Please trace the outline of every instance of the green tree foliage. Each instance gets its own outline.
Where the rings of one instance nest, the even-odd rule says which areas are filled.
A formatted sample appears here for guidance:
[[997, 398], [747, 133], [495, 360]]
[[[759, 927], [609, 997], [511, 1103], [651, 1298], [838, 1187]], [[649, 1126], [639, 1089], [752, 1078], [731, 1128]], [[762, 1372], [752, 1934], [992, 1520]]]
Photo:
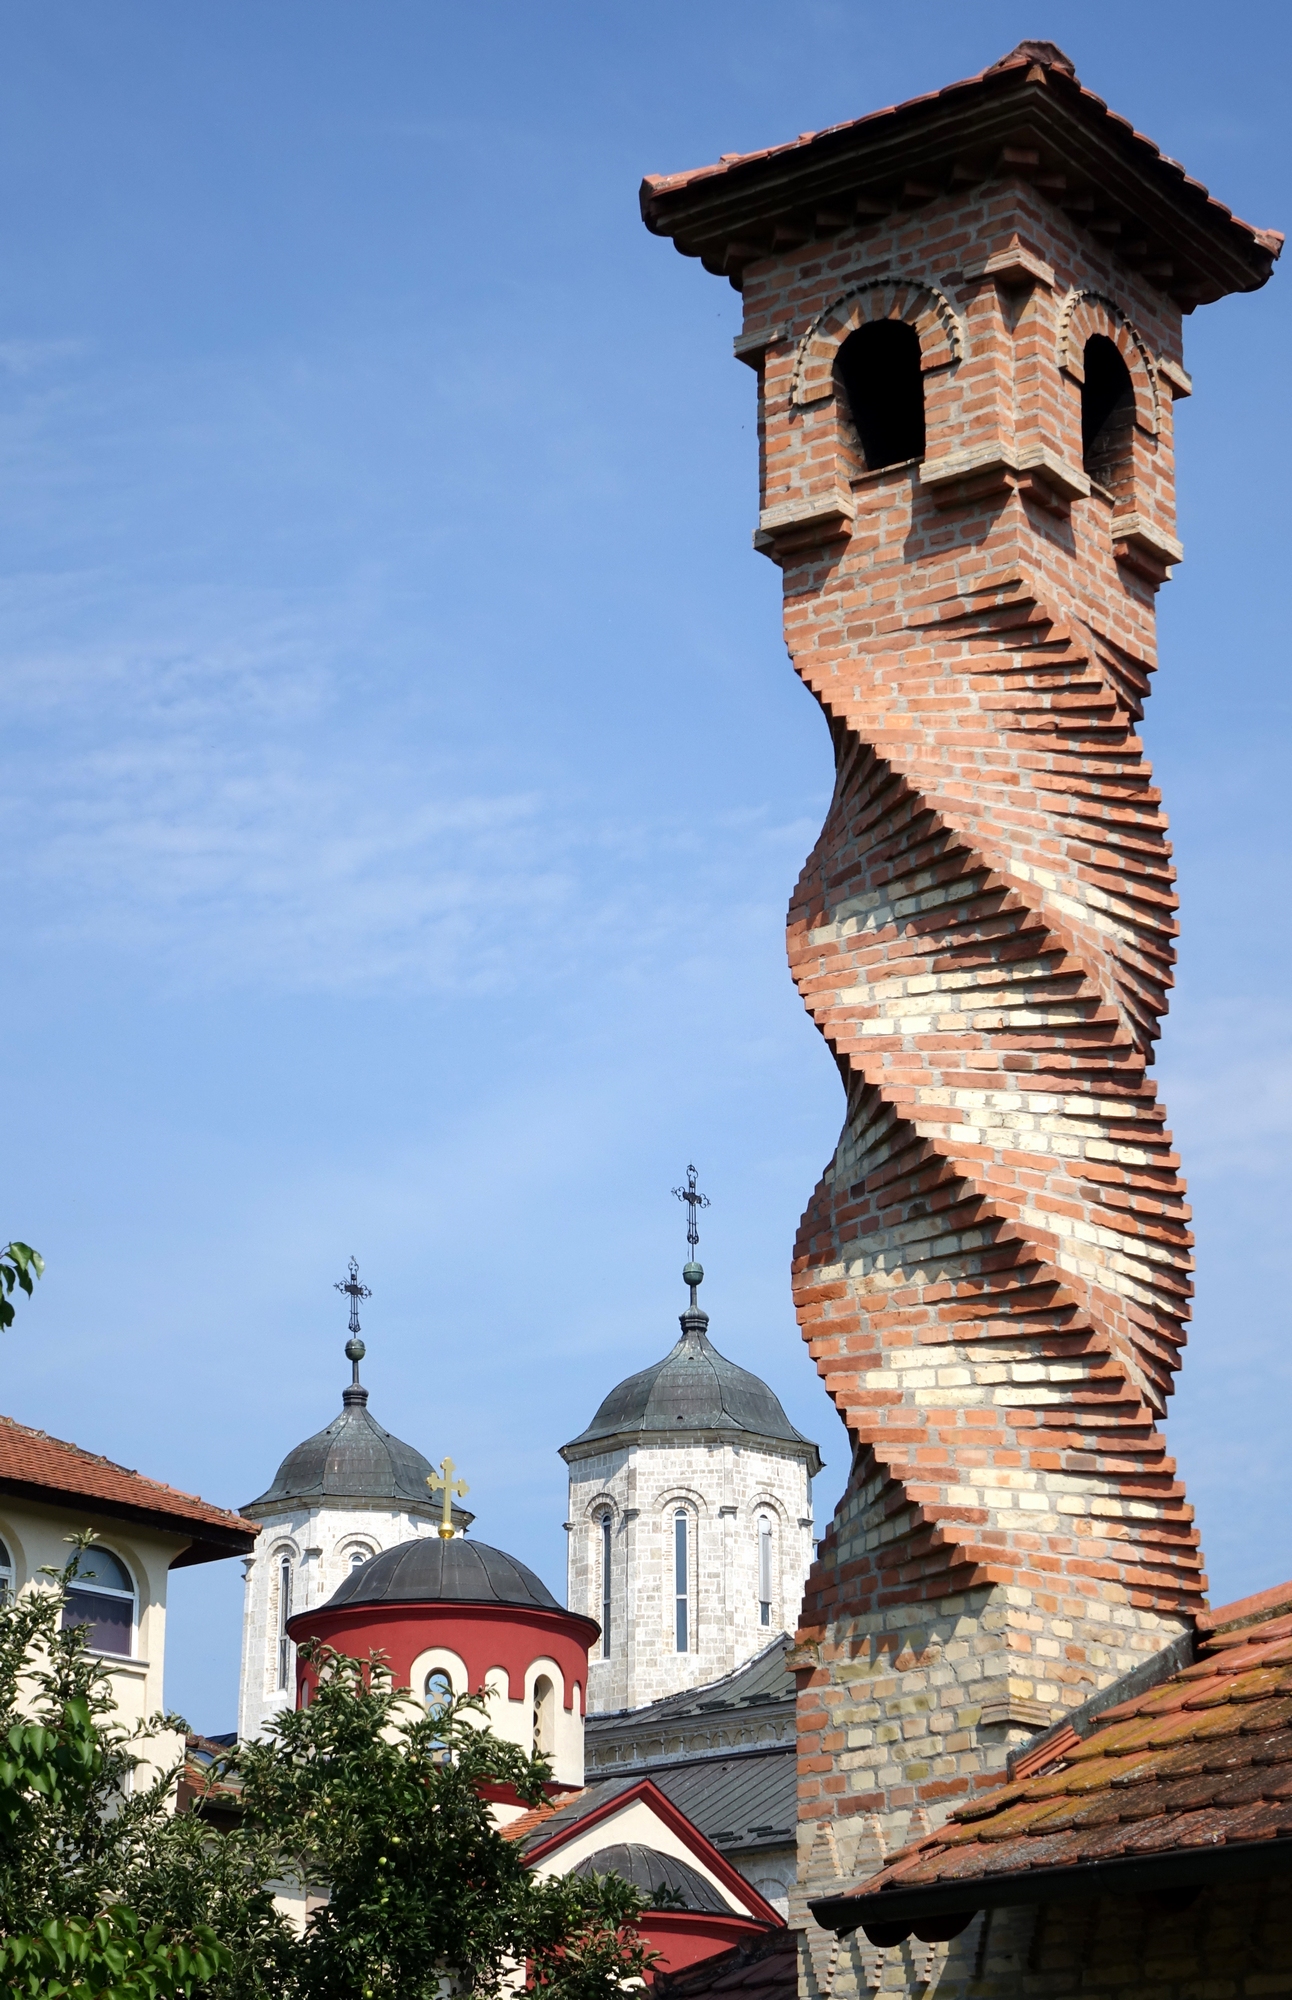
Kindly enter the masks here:
[[[241, 1805], [233, 1831], [222, 1831], [201, 1811], [173, 1811], [180, 1761], [156, 1768], [183, 1741], [178, 1717], [153, 1717], [143, 1742], [129, 1738], [115, 1710], [107, 1668], [85, 1648], [85, 1628], [63, 1629], [63, 1612], [87, 1535], [64, 1572], [46, 1572], [47, 1586], [0, 1605], [0, 1996], [14, 2000], [349, 2000], [440, 2000], [449, 1993], [491, 2000], [523, 1973], [550, 2000], [611, 2000], [650, 1963], [634, 1927], [642, 1906], [636, 1891], [619, 1879], [535, 1878], [494, 1824], [481, 1787], [511, 1786], [524, 1802], [538, 1802], [551, 1770], [489, 1732], [485, 1700], [465, 1696], [433, 1715], [394, 1688], [385, 1666], [318, 1651], [319, 1690], [307, 1709], [282, 1713], [267, 1741], [245, 1745], [211, 1767], [206, 1804]], [[274, 1885], [315, 1904], [301, 1936], [274, 1905]]]
[[[0, 1605], [0, 1993], [62, 1995], [173, 1996], [212, 1984], [230, 2000], [251, 2000], [270, 1991], [290, 1964], [294, 1940], [266, 1888], [270, 1851], [252, 1830], [223, 1839], [198, 1820], [172, 1813], [179, 1761], [159, 1771], [144, 1763], [117, 1716], [107, 1669], [85, 1646], [85, 1627], [62, 1628], [67, 1592], [89, 1537], [84, 1537], [64, 1572], [46, 1572], [47, 1586]], [[150, 1722], [141, 1747], [176, 1757], [183, 1740], [179, 1718], [160, 1716]]]
[[0, 1250], [0, 1330], [9, 1327], [14, 1322], [15, 1312], [12, 1296], [15, 1284], [29, 1297], [33, 1295], [33, 1278], [39, 1278], [44, 1272], [44, 1261], [40, 1254], [27, 1244], [12, 1240]]
[[229, 1956], [208, 1929], [188, 1940], [168, 1938], [160, 1925], [145, 1929], [134, 1913], [117, 1905], [93, 1920], [49, 1918], [37, 1934], [0, 1940], [0, 1985], [20, 2000], [151, 2000], [179, 2000], [211, 1981], [228, 1965]]
[[501, 1838], [481, 1788], [508, 1786], [528, 1805], [540, 1801], [551, 1767], [490, 1733], [482, 1696], [460, 1696], [431, 1713], [398, 1690], [380, 1660], [362, 1662], [319, 1648], [307, 1653], [320, 1675], [308, 1707], [282, 1713], [268, 1742], [244, 1745], [237, 1756], [245, 1810], [274, 1841], [301, 1883], [327, 1884], [328, 1901], [313, 1912], [301, 1948], [303, 1991], [313, 2000], [433, 2000], [450, 1990], [477, 1996], [497, 1995], [524, 1965], [530, 1981], [558, 2000], [606, 2000], [628, 1981], [639, 1981], [650, 1959], [632, 1925], [643, 1907], [636, 1890], [617, 1878], [538, 1878], [527, 1870], [516, 1844]]

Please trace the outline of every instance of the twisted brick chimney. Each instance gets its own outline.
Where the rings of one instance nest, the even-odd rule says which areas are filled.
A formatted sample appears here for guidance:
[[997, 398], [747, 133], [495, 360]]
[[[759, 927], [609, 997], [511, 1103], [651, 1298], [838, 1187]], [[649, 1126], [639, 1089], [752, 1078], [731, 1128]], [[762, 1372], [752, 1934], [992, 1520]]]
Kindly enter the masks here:
[[1189, 1212], [1149, 1065], [1172, 974], [1176, 906], [1165, 818], [1138, 732], [1155, 660], [1155, 594], [1182, 553], [1175, 538], [1173, 412], [1191, 387], [1181, 361], [1182, 313], [1267, 280], [1283, 239], [1246, 226], [1082, 85], [1052, 43], [1026, 43], [981, 76], [791, 144], [642, 184], [646, 224], [744, 291], [745, 319], [735, 352], [758, 372], [763, 485], [756, 545], [784, 570], [785, 636], [795, 668], [822, 706], [836, 749], [835, 797], [790, 906], [792, 976], [837, 1061], [847, 1100], [843, 1132], [798, 1233], [793, 1280], [801, 1328], [854, 1447], [850, 1484], [809, 1579], [798, 1640], [801, 1843], [813, 1887], [947, 1811], [1016, 1745], [1180, 1636], [1205, 1600], [1198, 1535], [1158, 1427], [1181, 1351], [1190, 1290]]

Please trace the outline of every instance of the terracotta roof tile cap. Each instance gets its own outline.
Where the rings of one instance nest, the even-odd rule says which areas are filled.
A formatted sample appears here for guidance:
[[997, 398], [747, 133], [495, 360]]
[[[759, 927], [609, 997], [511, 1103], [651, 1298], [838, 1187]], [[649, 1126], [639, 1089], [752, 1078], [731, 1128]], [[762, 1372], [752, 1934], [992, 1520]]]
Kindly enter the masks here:
[[988, 68], [983, 74], [992, 75], [1012, 66], [1032, 63], [1055, 69], [1075, 78], [1076, 73], [1073, 61], [1052, 41], [1024, 39], [1010, 52]]

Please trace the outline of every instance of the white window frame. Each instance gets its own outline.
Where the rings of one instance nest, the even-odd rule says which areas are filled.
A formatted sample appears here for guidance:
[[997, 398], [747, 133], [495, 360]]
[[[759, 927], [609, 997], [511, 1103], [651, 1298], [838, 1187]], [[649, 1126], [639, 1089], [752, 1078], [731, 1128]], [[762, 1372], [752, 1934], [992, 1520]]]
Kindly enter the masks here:
[[608, 1508], [596, 1516], [600, 1535], [601, 1595], [601, 1657], [608, 1660], [612, 1654], [612, 1583], [613, 1517]]
[[773, 1583], [773, 1546], [774, 1526], [772, 1514], [764, 1508], [758, 1516], [758, 1549], [757, 1553], [759, 1617], [760, 1626], [771, 1627], [774, 1600]]
[[692, 1515], [686, 1507], [678, 1506], [672, 1510], [673, 1532], [673, 1553], [674, 1651], [680, 1655], [695, 1650], [690, 1586], [692, 1562], [691, 1543]]
[[292, 1658], [292, 1643], [286, 1629], [292, 1613], [294, 1566], [291, 1550], [282, 1550], [277, 1553], [278, 1591], [276, 1685], [277, 1692], [287, 1691], [290, 1686]]

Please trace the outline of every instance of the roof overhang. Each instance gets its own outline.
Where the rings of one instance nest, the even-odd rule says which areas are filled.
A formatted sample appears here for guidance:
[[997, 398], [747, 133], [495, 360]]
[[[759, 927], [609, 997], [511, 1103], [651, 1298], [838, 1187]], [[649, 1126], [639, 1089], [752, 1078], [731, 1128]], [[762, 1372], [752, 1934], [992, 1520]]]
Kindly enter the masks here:
[[859, 1892], [811, 1901], [812, 1918], [823, 1928], [844, 1936], [858, 1929], [884, 1933], [871, 1941], [892, 1945], [911, 1932], [961, 1915], [966, 1923], [980, 1910], [1066, 1901], [1088, 1901], [1106, 1894], [1144, 1895], [1245, 1881], [1292, 1870], [1292, 1838], [1180, 1848], [1136, 1857], [1029, 1870], [1024, 1872], [884, 1890], [868, 1896]]
[[328, 1603], [295, 1613], [287, 1622], [287, 1634], [296, 1644], [311, 1636], [327, 1640], [328, 1634], [366, 1623], [435, 1617], [445, 1621], [466, 1617], [505, 1624], [530, 1624], [564, 1631], [590, 1648], [600, 1636], [601, 1628], [596, 1621], [561, 1606], [454, 1598], [392, 1598]]
[[[642, 1804], [687, 1847], [757, 1924], [784, 1928], [784, 1919], [672, 1801], [646, 1777], [625, 1783], [622, 1790], [601, 1801], [588, 1812], [571, 1820], [553, 1834], [532, 1836], [523, 1853], [527, 1868], [554, 1858], [564, 1846], [584, 1836], [599, 1825], [614, 1819], [634, 1804]], [[739, 1919], [739, 1909], [731, 1910], [729, 1917]]]
[[1, 1476], [0, 1495], [75, 1512], [81, 1516], [96, 1515], [151, 1529], [175, 1537], [187, 1538], [188, 1546], [173, 1557], [168, 1567], [174, 1569], [251, 1553], [261, 1524], [253, 1522], [237, 1526], [231, 1519], [228, 1525], [192, 1518], [160, 1508], [151, 1508], [48, 1484]]
[[1254, 290], [1266, 282], [1284, 241], [1278, 231], [1256, 229], [1237, 218], [1202, 185], [1078, 81], [1060, 51], [1024, 53], [1024, 48], [976, 77], [784, 145], [684, 174], [646, 177], [639, 194], [646, 227], [740, 286], [744, 268], [775, 251], [835, 235], [855, 223], [914, 211], [946, 192], [960, 193], [985, 180], [1021, 176], [1093, 234], [1105, 249], [1160, 287], [1186, 312], [1230, 293]]
[[806, 1460], [809, 1478], [817, 1478], [825, 1463], [816, 1444], [805, 1438], [792, 1439], [725, 1426], [678, 1426], [674, 1429], [633, 1427], [588, 1437], [585, 1433], [559, 1448], [559, 1454], [568, 1465], [606, 1452], [648, 1445], [677, 1446], [680, 1436], [686, 1440], [756, 1447], [788, 1457]]

